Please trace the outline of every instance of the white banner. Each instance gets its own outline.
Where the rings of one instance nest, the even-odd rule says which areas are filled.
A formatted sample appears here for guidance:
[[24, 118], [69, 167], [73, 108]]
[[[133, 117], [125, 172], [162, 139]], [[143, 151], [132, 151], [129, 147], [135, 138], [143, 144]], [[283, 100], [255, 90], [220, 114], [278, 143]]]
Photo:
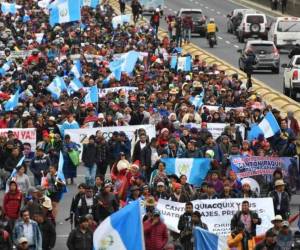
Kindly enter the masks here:
[[[205, 106], [208, 110], [209, 109], [210, 112], [214, 112], [219, 110], [220, 106], [204, 105], [202, 106], [202, 110]], [[231, 110], [237, 110], [241, 112], [244, 110], [244, 107], [225, 107], [225, 112], [227, 112]]]
[[129, 91], [133, 91], [137, 90], [137, 87], [134, 87], [126, 86], [124, 87], [117, 87], [109, 88], [99, 89], [99, 96], [100, 98], [106, 96], [106, 94], [110, 93], [119, 92], [120, 90], [124, 90], [127, 95]]
[[8, 131], [12, 131], [17, 139], [21, 141], [23, 143], [30, 143], [32, 151], [35, 151], [36, 147], [36, 129], [34, 128], [26, 128], [22, 129], [16, 128], [8, 128], [4, 129], [0, 129], [0, 135], [3, 136], [7, 137], [7, 133]]
[[[198, 200], [192, 201], [194, 207], [194, 211], [199, 211], [202, 216], [202, 221], [207, 224], [209, 231], [218, 235], [221, 237], [227, 237], [230, 232], [230, 226], [231, 220], [233, 216], [237, 211], [241, 210], [241, 205], [244, 200], [248, 200], [250, 205], [250, 210], [257, 212], [262, 221], [261, 225], [257, 226], [257, 235], [265, 233], [268, 229], [272, 227], [271, 221], [274, 216], [274, 211], [272, 198], [252, 198], [248, 199], [222, 199], [202, 200]], [[160, 199], [157, 204], [157, 208], [161, 213], [162, 218], [169, 229], [176, 232], [179, 232], [177, 228], [178, 223], [180, 215], [184, 214], [185, 208], [185, 203], [173, 202], [174, 201], [164, 200]]]
[[[230, 124], [222, 123], [207, 123], [207, 128], [209, 132], [211, 132], [212, 135], [214, 139], [216, 139], [224, 132], [224, 128]], [[243, 139], [245, 138], [245, 128], [244, 126], [240, 124], [236, 124], [237, 129], [238, 127]], [[200, 129], [201, 127], [201, 125], [200, 124], [192, 123], [188, 123], [184, 125], [189, 128], [193, 128], [194, 127]]]
[[150, 139], [157, 136], [156, 135], [155, 126], [153, 125], [136, 125], [132, 126], [124, 126], [106, 127], [92, 128], [70, 129], [65, 130], [65, 134], [71, 135], [70, 136], [72, 141], [78, 144], [82, 145], [88, 142], [88, 139], [90, 135], [95, 135], [97, 131], [101, 131], [103, 136], [107, 140], [111, 137], [113, 132], [118, 131], [116, 132], [124, 131], [129, 139], [130, 140], [134, 139], [135, 137], [134, 135], [135, 131], [141, 128], [145, 129], [146, 132]]

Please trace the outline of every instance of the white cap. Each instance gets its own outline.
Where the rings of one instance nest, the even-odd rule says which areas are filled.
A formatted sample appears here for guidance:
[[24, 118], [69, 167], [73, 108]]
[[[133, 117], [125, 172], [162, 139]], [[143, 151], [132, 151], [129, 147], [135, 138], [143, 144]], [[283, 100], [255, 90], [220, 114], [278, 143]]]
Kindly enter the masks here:
[[98, 119], [102, 119], [100, 118], [104, 119], [104, 117], [103, 113], [99, 113], [98, 115]]
[[27, 242], [28, 244], [28, 241], [26, 237], [21, 237], [20, 239], [19, 237], [18, 243], [21, 244]]
[[160, 9], [158, 8], [156, 8], [156, 12], [160, 12]]

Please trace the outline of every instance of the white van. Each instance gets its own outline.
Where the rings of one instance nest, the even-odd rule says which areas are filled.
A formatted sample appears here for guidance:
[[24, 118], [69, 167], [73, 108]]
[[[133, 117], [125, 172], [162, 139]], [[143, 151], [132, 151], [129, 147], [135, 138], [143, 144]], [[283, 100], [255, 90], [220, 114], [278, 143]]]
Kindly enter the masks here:
[[288, 48], [292, 47], [297, 44], [300, 44], [300, 18], [294, 17], [278, 17], [271, 25], [269, 33], [270, 37], [270, 40], [272, 40], [278, 49], [279, 48]]

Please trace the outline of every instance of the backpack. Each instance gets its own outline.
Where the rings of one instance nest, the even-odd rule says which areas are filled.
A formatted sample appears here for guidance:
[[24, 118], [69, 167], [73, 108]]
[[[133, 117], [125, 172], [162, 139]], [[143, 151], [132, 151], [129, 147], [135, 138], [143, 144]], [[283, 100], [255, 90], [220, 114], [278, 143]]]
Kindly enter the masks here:
[[159, 21], [159, 17], [160, 19], [159, 15], [155, 14], [153, 17], [153, 21], [154, 23], [158, 23]]

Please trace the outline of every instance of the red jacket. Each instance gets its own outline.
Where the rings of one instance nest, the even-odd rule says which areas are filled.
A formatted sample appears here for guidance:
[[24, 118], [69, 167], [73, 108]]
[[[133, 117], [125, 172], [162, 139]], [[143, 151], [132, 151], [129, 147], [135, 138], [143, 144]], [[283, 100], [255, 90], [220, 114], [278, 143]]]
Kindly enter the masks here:
[[144, 228], [144, 234], [146, 250], [163, 250], [168, 241], [168, 234], [166, 225], [162, 222], [160, 221], [158, 224], [152, 225], [152, 219], [148, 219], [150, 220], [146, 220], [143, 224]]
[[[291, 120], [290, 124], [290, 128], [294, 133], [296, 137], [298, 135], [300, 130], [298, 122], [295, 118], [291, 118], [290, 120]], [[286, 118], [286, 122], [288, 123], [288, 120], [290, 119]]]
[[18, 219], [22, 201], [22, 194], [18, 189], [15, 193], [11, 193], [10, 191], [4, 195], [3, 204], [4, 211], [5, 213], [9, 218], [10, 219]]

